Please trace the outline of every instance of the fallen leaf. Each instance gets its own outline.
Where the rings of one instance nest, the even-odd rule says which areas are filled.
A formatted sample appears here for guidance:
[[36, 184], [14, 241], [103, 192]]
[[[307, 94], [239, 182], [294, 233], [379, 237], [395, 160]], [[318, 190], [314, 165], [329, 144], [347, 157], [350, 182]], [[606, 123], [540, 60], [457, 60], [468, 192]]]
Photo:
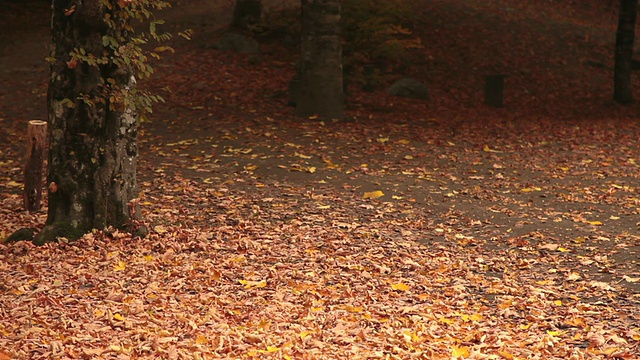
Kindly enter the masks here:
[[392, 282], [391, 287], [393, 290], [405, 291], [409, 290], [410, 287], [407, 285], [403, 283], [393, 283]]
[[451, 347], [452, 351], [451, 352], [451, 356], [456, 358], [463, 357], [469, 357], [470, 355], [469, 348], [464, 346], [459, 347], [455, 345]]
[[365, 192], [363, 198], [366, 199], [375, 199], [384, 196], [384, 194], [382, 191], [378, 190], [377, 191], [367, 192]]

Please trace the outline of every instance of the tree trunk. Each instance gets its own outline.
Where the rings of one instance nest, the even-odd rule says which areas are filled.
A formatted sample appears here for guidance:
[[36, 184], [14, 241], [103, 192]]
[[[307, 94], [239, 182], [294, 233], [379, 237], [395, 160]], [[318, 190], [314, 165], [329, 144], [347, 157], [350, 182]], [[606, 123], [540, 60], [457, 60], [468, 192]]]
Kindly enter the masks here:
[[233, 13], [233, 17], [231, 26], [238, 29], [247, 29], [248, 26], [259, 22], [261, 17], [262, 9], [262, 4], [261, 0], [236, 0]]
[[619, 21], [616, 36], [614, 78], [614, 101], [626, 105], [633, 103], [632, 83], [631, 79], [633, 60], [633, 48], [635, 33], [635, 27], [638, 3], [638, 0], [621, 0], [620, 4]]
[[340, 0], [302, 0], [302, 57], [298, 77], [300, 82], [299, 93], [296, 97], [296, 115], [303, 117], [317, 116], [323, 119], [342, 119], [344, 115], [344, 101], [341, 40], [340, 35]]
[[[123, 228], [130, 224], [131, 217], [139, 214], [133, 201], [138, 195], [136, 176], [137, 146], [137, 114], [114, 99], [113, 88], [131, 89], [136, 85], [131, 69], [108, 64], [98, 65], [76, 60], [69, 54], [76, 48], [83, 49], [89, 57], [101, 58], [112, 50], [103, 45], [103, 35], [112, 36], [126, 42], [127, 34], [116, 34], [104, 23], [104, 15], [107, 10], [102, 0], [54, 0], [52, 20], [52, 58], [48, 95], [48, 117], [50, 146], [48, 168], [48, 193], [49, 201], [48, 216], [44, 229], [34, 238], [34, 243], [42, 244], [62, 236], [72, 241], [93, 229], [103, 229], [107, 227]], [[116, 1], [111, 1], [112, 6], [118, 6]]]

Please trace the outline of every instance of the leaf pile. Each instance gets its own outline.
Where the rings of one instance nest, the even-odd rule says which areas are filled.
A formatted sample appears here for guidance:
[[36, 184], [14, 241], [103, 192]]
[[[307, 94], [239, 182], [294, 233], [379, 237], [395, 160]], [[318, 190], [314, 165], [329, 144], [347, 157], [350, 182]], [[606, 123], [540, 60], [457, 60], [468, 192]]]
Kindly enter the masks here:
[[390, 358], [458, 357], [469, 358], [594, 358], [600, 355], [633, 359], [640, 336], [637, 315], [625, 303], [624, 293], [603, 283], [572, 279], [569, 283], [540, 278], [525, 265], [500, 256], [485, 259], [451, 246], [421, 247], [406, 228], [402, 237], [388, 233], [387, 226], [335, 222], [332, 226], [316, 225], [302, 218], [272, 227], [269, 222], [247, 222], [205, 230], [190, 230], [158, 225], [148, 240], [133, 240], [120, 233], [88, 235], [74, 245], [49, 245], [37, 252], [28, 243], [2, 247], [3, 289], [1, 299], [3, 314], [0, 345], [4, 352], [22, 358], [70, 357], [143, 358]]
[[[169, 68], [160, 67], [152, 87], [173, 89], [151, 123], [144, 123], [140, 140], [141, 203], [150, 236], [141, 240], [113, 230], [97, 231], [72, 244], [51, 244], [38, 249], [26, 243], [0, 245], [0, 358], [193, 359], [237, 358], [274, 359], [441, 359], [635, 359], [640, 351], [640, 288], [638, 219], [638, 125], [635, 110], [607, 105], [612, 32], [616, 25], [610, 9], [593, 1], [556, 1], [552, 17], [541, 4], [509, 0], [476, 2], [430, 2], [424, 6], [424, 23], [414, 31], [424, 37], [426, 64], [411, 69], [416, 77], [429, 80], [433, 101], [417, 102], [354, 90], [350, 94], [348, 122], [335, 123], [293, 118], [285, 92], [294, 69], [279, 44], [263, 44], [264, 55], [258, 60], [197, 45], [213, 40], [196, 37], [193, 43], [178, 43]], [[42, 227], [46, 215], [21, 212], [22, 125], [13, 119], [45, 117], [33, 104], [43, 99], [45, 86], [41, 71], [2, 73], [0, 97], [0, 238], [21, 227]], [[481, 106], [482, 76], [491, 69], [509, 73], [505, 110]], [[574, 65], [601, 62], [606, 68]]]

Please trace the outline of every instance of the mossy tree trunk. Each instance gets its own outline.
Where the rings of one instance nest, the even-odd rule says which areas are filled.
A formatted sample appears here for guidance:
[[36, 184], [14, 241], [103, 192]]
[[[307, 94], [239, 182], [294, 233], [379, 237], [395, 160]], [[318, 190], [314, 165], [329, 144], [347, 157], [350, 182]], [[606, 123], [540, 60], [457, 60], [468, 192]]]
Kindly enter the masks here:
[[295, 98], [297, 116], [305, 117], [316, 116], [323, 119], [342, 119], [344, 115], [344, 102], [342, 56], [342, 50], [340, 34], [340, 0], [302, 0], [302, 56], [298, 76], [299, 84]]
[[[113, 88], [131, 89], [136, 85], [130, 68], [108, 64], [98, 64], [90, 58], [99, 59], [112, 50], [103, 45], [103, 37], [113, 36], [122, 42], [128, 36], [126, 32], [117, 34], [104, 22], [104, 15], [110, 9], [100, 0], [54, 0], [52, 19], [52, 58], [48, 95], [48, 116], [50, 144], [48, 168], [48, 216], [44, 229], [34, 238], [34, 243], [41, 244], [63, 237], [73, 241], [92, 229], [103, 229], [107, 227], [124, 228], [140, 213], [133, 201], [138, 195], [136, 176], [137, 146], [137, 114], [115, 98]], [[90, 61], [80, 61], [69, 53], [78, 48]], [[118, 1], [112, 0], [110, 6], [119, 6]]]
[[616, 36], [615, 55], [614, 78], [614, 101], [626, 105], [633, 103], [633, 97], [631, 76], [633, 67], [633, 49], [635, 34], [635, 28], [638, 5], [638, 0], [620, 0], [619, 21]]

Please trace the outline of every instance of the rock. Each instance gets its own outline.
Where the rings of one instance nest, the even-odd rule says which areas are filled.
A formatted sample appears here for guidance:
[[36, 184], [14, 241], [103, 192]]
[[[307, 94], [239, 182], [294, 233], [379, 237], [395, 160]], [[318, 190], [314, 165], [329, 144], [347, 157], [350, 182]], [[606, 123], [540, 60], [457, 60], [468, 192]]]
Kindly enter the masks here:
[[397, 80], [397, 81], [386, 90], [389, 95], [412, 98], [417, 99], [429, 99], [429, 92], [427, 86], [421, 82], [414, 79], [408, 78]]
[[239, 34], [230, 32], [224, 34], [221, 39], [214, 43], [213, 48], [218, 50], [233, 51], [244, 54], [259, 54], [260, 50], [259, 43], [255, 39]]

